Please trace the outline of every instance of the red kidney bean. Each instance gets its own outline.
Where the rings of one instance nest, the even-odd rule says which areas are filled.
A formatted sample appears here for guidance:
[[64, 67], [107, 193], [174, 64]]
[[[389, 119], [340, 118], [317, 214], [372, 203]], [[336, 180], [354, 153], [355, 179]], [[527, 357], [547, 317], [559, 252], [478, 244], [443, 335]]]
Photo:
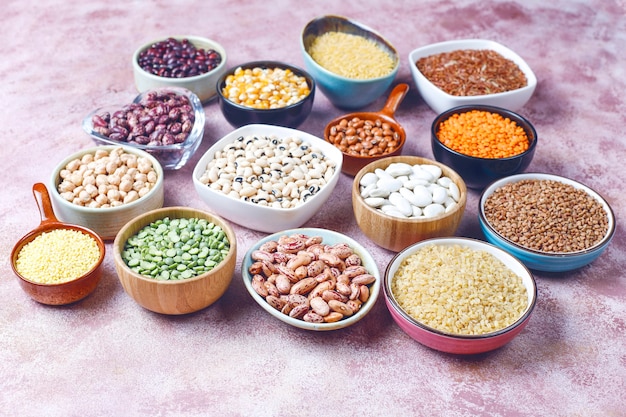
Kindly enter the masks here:
[[141, 68], [150, 73], [159, 76], [169, 78], [184, 78], [198, 75], [206, 73], [217, 67], [222, 61], [222, 57], [218, 52], [212, 49], [197, 48], [187, 39], [178, 40], [173, 38], [169, 38], [155, 43], [145, 50], [140, 53], [138, 57], [138, 63]]
[[155, 145], [169, 145], [184, 142], [193, 128], [195, 117], [192, 107], [187, 97], [171, 92], [159, 92], [154, 91], [147, 93], [140, 103], [133, 103], [125, 106], [118, 110], [111, 113], [105, 112], [92, 116], [93, 130], [113, 140], [131, 143]]

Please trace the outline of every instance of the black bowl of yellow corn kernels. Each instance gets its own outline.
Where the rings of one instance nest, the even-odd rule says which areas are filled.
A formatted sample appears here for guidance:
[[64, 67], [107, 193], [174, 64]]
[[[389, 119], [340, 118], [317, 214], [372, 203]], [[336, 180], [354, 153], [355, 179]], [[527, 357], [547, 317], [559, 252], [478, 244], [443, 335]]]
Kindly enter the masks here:
[[304, 70], [286, 63], [275, 61], [255, 61], [230, 68], [219, 80], [216, 87], [220, 108], [226, 120], [234, 127], [240, 127], [249, 124], [268, 124], [296, 128], [304, 122], [311, 112], [316, 88], [314, 79]]

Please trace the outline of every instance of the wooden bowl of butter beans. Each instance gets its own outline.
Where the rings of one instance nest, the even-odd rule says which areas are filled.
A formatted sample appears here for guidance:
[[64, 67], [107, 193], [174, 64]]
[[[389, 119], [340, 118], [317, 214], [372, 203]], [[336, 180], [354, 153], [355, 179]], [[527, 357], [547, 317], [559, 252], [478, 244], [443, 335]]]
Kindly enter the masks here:
[[360, 228], [367, 237], [378, 245], [386, 249], [397, 252], [412, 244], [429, 238], [454, 236], [462, 219], [466, 207], [467, 189], [463, 179], [453, 170], [447, 166], [438, 162], [417, 156], [395, 156], [379, 159], [365, 166], [356, 174], [352, 188], [352, 202], [355, 218]]
[[237, 244], [234, 232], [228, 223], [219, 217], [204, 211], [186, 207], [168, 207], [150, 211], [131, 220], [117, 234], [112, 248], [117, 275], [126, 293], [141, 306], [153, 312], [171, 315], [181, 315], [195, 312], [205, 308], [216, 302], [225, 292], [230, 285], [236, 264]]

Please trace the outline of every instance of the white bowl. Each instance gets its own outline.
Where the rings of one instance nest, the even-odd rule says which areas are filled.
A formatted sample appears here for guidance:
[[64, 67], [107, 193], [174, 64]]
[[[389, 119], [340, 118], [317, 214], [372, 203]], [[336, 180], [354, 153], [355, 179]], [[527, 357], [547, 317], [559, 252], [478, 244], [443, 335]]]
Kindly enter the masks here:
[[[353, 239], [340, 233], [324, 229], [312, 228], [300, 228], [298, 229], [287, 230], [267, 236], [254, 244], [244, 256], [241, 267], [244, 284], [252, 297], [262, 308], [276, 318], [288, 324], [298, 328], [317, 331], [326, 331], [339, 329], [347, 327], [357, 322], [370, 312], [377, 300], [381, 287], [381, 277], [374, 259], [366, 249]], [[277, 240], [281, 235], [303, 234], [309, 236], [319, 236], [323, 238], [322, 244], [347, 243], [362, 260], [362, 264], [370, 274], [376, 276], [376, 281], [370, 285], [370, 295], [368, 299], [356, 314], [333, 323], [311, 323], [291, 317], [275, 309], [261, 296], [255, 291], [252, 285], [252, 276], [249, 272], [249, 268], [253, 262], [251, 255], [253, 251], [257, 250], [264, 243]]]
[[[415, 49], [409, 53], [409, 65], [413, 79], [421, 96], [431, 109], [438, 114], [455, 107], [465, 105], [488, 105], [500, 107], [510, 110], [515, 111], [525, 105], [533, 94], [537, 84], [537, 78], [527, 63], [517, 54], [510, 49], [494, 41], [478, 39], [466, 39], [464, 40], [454, 40], [431, 44]], [[445, 92], [433, 84], [418, 70], [416, 63], [418, 59], [441, 53], [451, 52], [464, 49], [476, 49], [480, 50], [487, 49], [492, 50], [515, 63], [525, 75], [527, 79], [527, 86], [518, 89], [500, 93], [472, 96], [454, 96]]]
[[[259, 124], [250, 124], [237, 129], [228, 134], [215, 143], [199, 160], [193, 171], [193, 183], [198, 194], [211, 210], [222, 217], [247, 228], [268, 233], [272, 233], [301, 226], [311, 218], [329, 198], [335, 187], [341, 174], [342, 158], [342, 153], [333, 145], [320, 138], [299, 130], [285, 127]], [[263, 136], [274, 135], [281, 138], [298, 137], [319, 149], [326, 157], [335, 163], [334, 174], [320, 190], [305, 202], [295, 208], [275, 208], [268, 206], [264, 206], [227, 195], [219, 191], [214, 190], [199, 180], [206, 170], [208, 163], [212, 160], [217, 152], [240, 137], [245, 137], [250, 135]]]
[[[218, 80], [226, 70], [227, 56], [226, 52], [222, 45], [211, 39], [195, 36], [186, 35], [188, 36], [169, 36], [153, 40], [139, 47], [134, 53], [132, 59], [132, 64], [135, 83], [137, 90], [140, 92], [160, 87], [176, 87], [188, 89], [197, 95], [201, 102], [206, 102], [216, 96], [216, 86]], [[197, 48], [212, 49], [221, 55], [221, 63], [214, 69], [206, 73], [194, 76], [182, 78], [173, 78], [161, 77], [150, 73], [142, 69], [138, 63], [138, 58], [141, 52], [147, 49], [154, 44], [161, 41], [167, 40], [169, 38], [180, 40], [187, 39]]]
[[[128, 221], [145, 212], [162, 207], [164, 200], [164, 173], [161, 165], [156, 158], [146, 152], [133, 147], [108, 145], [89, 148], [70, 155], [58, 164], [52, 173], [49, 184], [49, 191], [53, 209], [60, 221], [82, 226], [90, 229], [97, 233], [103, 240], [113, 240], [118, 232]], [[76, 205], [62, 198], [58, 190], [58, 185], [60, 181], [60, 171], [66, 167], [69, 162], [88, 154], [93, 154], [100, 149], [110, 151], [122, 147], [127, 154], [128, 152], [149, 159], [158, 176], [155, 186], [144, 196], [132, 202], [115, 207], [105, 208], [93, 208]]]

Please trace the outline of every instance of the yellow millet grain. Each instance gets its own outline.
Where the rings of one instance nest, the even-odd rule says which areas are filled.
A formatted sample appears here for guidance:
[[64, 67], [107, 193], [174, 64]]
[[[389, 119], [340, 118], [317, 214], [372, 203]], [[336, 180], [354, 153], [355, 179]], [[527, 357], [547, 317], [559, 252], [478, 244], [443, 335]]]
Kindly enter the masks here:
[[69, 229], [54, 229], [48, 232], [44, 232], [23, 247], [18, 254], [16, 261], [16, 269], [23, 277], [37, 283], [48, 284], [57, 284], [70, 281], [78, 278], [91, 270], [100, 258], [100, 250], [96, 241], [90, 236], [77, 230]]
[[392, 72], [396, 63], [393, 58], [373, 41], [361, 36], [339, 32], [327, 32], [314, 39], [308, 51], [312, 58], [320, 65], [326, 69], [341, 76], [353, 79], [368, 79], [382, 77]]
[[458, 245], [427, 245], [406, 258], [401, 264], [393, 277], [392, 292], [399, 305], [414, 319], [432, 328], [449, 333], [467, 335], [481, 335], [502, 329], [510, 325], [520, 318], [528, 305], [527, 291], [520, 277], [490, 253]]

